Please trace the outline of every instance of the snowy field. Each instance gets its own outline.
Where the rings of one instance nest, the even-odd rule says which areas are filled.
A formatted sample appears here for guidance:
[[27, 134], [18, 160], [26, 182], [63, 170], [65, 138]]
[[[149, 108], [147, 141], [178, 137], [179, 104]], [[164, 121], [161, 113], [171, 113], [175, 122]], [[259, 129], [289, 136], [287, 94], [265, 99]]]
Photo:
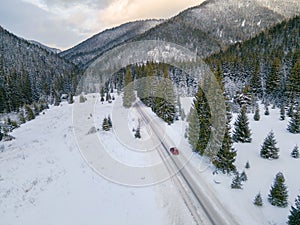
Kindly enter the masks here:
[[[74, 134], [74, 123], [72, 115], [73, 106], [63, 102], [60, 107], [51, 107], [33, 121], [28, 122], [11, 133], [17, 139], [10, 142], [0, 142], [0, 225], [55, 225], [59, 224], [66, 225], [99, 224], [103, 225], [118, 224], [159, 224], [163, 225], [194, 224], [193, 220], [179, 193], [172, 180], [146, 187], [132, 187], [116, 184], [105, 179], [93, 170], [83, 158]], [[190, 162], [198, 170], [201, 163], [200, 181], [202, 186], [209, 188], [213, 197], [218, 198], [236, 219], [243, 225], [262, 224], [282, 225], [286, 223], [290, 208], [296, 196], [300, 194], [300, 181], [297, 174], [300, 169], [300, 160], [291, 158], [290, 153], [296, 144], [300, 145], [299, 135], [291, 134], [286, 131], [288, 118], [284, 121], [279, 121], [279, 109], [270, 109], [270, 116], [263, 115], [263, 108], [261, 108], [261, 118], [259, 122], [253, 120], [253, 114], [248, 114], [253, 141], [249, 144], [234, 144], [237, 151], [236, 166], [240, 172], [245, 171], [248, 177], [241, 190], [234, 190], [230, 188], [232, 177], [220, 174], [212, 175], [214, 169], [206, 163], [204, 159], [192, 153], [184, 136], [186, 124], [180, 120], [171, 126], [161, 125], [166, 132], [177, 145], [183, 146], [180, 150], [182, 154], [193, 155]], [[139, 120], [137, 112], [133, 109], [126, 110], [121, 107], [120, 95], [112, 104], [106, 103], [102, 104], [97, 100], [98, 95], [89, 95], [86, 102], [81, 104], [85, 108], [94, 108], [84, 119], [86, 124], [92, 123], [98, 130], [97, 135], [110, 155], [117, 161], [130, 165], [140, 166], [158, 164], [157, 155], [150, 151], [149, 154], [143, 154], [139, 151], [134, 151], [119, 139], [123, 134], [117, 131], [118, 126], [113, 121], [124, 120], [127, 125], [127, 130], [119, 130], [130, 136], [130, 140], [138, 146], [140, 141], [134, 139], [132, 129], [138, 126]], [[275, 176], [279, 171], [284, 174], [289, 193], [289, 206], [283, 209], [272, 206], [267, 202], [267, 197]], [[271, 130], [274, 131], [280, 152], [280, 158], [276, 160], [268, 160], [260, 158], [259, 151], [264, 139]], [[114, 130], [105, 132], [101, 129], [103, 118], [109, 115], [112, 116]], [[151, 137], [151, 132], [146, 124], [141, 123], [141, 134], [145, 142]], [[253, 205], [253, 200], [258, 191], [262, 194], [264, 206], [259, 208]], [[191, 98], [184, 98], [181, 103], [187, 115], [191, 105]], [[77, 138], [88, 140], [89, 125], [82, 129], [83, 135]], [[250, 169], [245, 169], [246, 161], [250, 161]], [[154, 170], [152, 176], [158, 176], [159, 171]], [[113, 112], [119, 112], [121, 116], [117, 118]]]
[[[51, 107], [33, 121], [28, 122], [12, 132], [16, 140], [9, 142], [0, 142], [0, 225], [80, 225], [87, 224], [91, 225], [142, 224], [157, 225], [176, 224], [193, 224], [193, 221], [176, 188], [171, 180], [157, 185], [140, 188], [119, 185], [104, 179], [92, 170], [83, 158], [78, 148], [74, 134], [72, 118], [72, 105], [63, 102], [60, 107]], [[105, 140], [108, 146], [109, 142], [115, 140], [111, 145], [116, 148], [109, 148], [111, 154], [118, 160], [124, 160], [128, 163], [134, 163], [149, 162], [150, 158], [143, 158], [140, 154], [138, 158], [134, 153], [126, 154], [128, 150], [125, 146], [119, 145], [112, 131], [107, 132], [101, 131], [102, 119], [110, 113], [114, 104], [95, 104], [95, 110], [90, 118], [86, 117], [87, 120], [92, 120], [96, 127], [100, 129], [97, 134]], [[88, 95], [88, 101], [83, 103], [86, 107], [93, 102], [93, 97]], [[82, 138], [87, 138], [88, 128]], [[130, 126], [137, 122], [131, 120]], [[142, 134], [148, 132], [142, 128]], [[117, 105], [113, 107], [122, 107]]]
[[[300, 165], [300, 159], [295, 159], [290, 156], [291, 152], [296, 145], [300, 146], [300, 134], [292, 134], [287, 131], [287, 127], [289, 119], [289, 116], [283, 121], [279, 121], [280, 115], [280, 109], [270, 109], [270, 116], [264, 116], [264, 106], [260, 104], [260, 121], [254, 121], [253, 114], [248, 114], [250, 125], [252, 132], [252, 143], [235, 143], [234, 146], [237, 151], [236, 166], [239, 172], [245, 171], [249, 180], [245, 182], [242, 190], [231, 189], [232, 176], [220, 174], [213, 175], [214, 168], [210, 166], [205, 170], [201, 172], [201, 176], [204, 180], [200, 181], [206, 183], [212, 187], [215, 194], [232, 214], [244, 225], [249, 224], [282, 225], [286, 224], [290, 209], [294, 202], [295, 198], [300, 194], [300, 181], [299, 177]], [[285, 177], [287, 188], [288, 186], [289, 204], [287, 208], [279, 208], [271, 205], [267, 200], [270, 189], [274, 182], [275, 175], [281, 171]], [[260, 150], [264, 140], [272, 129], [273, 130], [279, 149], [279, 159], [275, 160], [268, 160], [260, 157]], [[173, 132], [182, 128], [181, 122], [177, 122], [168, 130], [173, 139], [178, 139], [180, 134]], [[197, 168], [201, 163], [201, 170], [206, 167], [202, 163], [206, 160], [195, 154], [192, 158], [191, 163]], [[258, 207], [253, 204], [254, 198], [260, 191], [264, 206]], [[191, 98], [182, 99], [182, 105], [185, 111], [189, 109]], [[248, 160], [250, 164], [250, 169], [245, 169], [245, 165]], [[238, 114], [234, 114], [232, 120], [233, 124]]]

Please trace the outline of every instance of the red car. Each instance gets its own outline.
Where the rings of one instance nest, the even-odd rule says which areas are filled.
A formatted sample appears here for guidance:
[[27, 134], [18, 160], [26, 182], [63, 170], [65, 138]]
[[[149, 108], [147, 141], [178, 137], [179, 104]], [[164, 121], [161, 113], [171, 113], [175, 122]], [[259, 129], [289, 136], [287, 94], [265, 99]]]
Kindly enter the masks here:
[[171, 147], [170, 150], [170, 152], [174, 155], [179, 155], [179, 150], [175, 147]]

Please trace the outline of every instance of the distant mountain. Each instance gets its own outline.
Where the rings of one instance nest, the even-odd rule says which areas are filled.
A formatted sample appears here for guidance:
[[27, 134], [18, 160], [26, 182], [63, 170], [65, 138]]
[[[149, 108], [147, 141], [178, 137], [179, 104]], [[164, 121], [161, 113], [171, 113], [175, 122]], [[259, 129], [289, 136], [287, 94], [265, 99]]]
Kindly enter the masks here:
[[[185, 10], [178, 15], [153, 28], [141, 35], [135, 38], [135, 40], [140, 40], [157, 39], [172, 42], [186, 47], [193, 51], [197, 51], [198, 55], [203, 57], [207, 56], [237, 42], [243, 41], [253, 37], [260, 32], [278, 23], [287, 18], [300, 13], [300, 3], [292, 0], [283, 1], [271, 0], [266, 1], [260, 0], [208, 0], [198, 6]], [[284, 10], [279, 10], [282, 5]]]
[[76, 87], [79, 70], [75, 65], [53, 53], [37, 45], [16, 36], [0, 26], [0, 113], [14, 111], [25, 104], [29, 104], [42, 98], [46, 100], [51, 95], [59, 95], [63, 93], [73, 92]]
[[138, 35], [143, 33], [153, 27], [164, 21], [162, 20], [147, 20], [143, 21], [138, 21], [127, 23], [115, 28], [109, 29], [97, 34], [76, 46], [59, 54], [61, 56], [71, 61], [80, 67], [83, 67], [87, 65], [91, 62], [97, 57], [106, 51], [135, 37]]
[[42, 48], [48, 51], [53, 53], [58, 54], [62, 51], [61, 50], [56, 48], [52, 48], [40, 43], [40, 42], [35, 41], [33, 40], [29, 40], [29, 42]]
[[300, 13], [300, 5], [298, 0], [287, 0], [283, 1], [279, 0], [207, 0], [200, 5], [183, 11], [176, 16], [165, 21], [142, 21], [125, 24], [113, 29], [107, 30], [93, 37], [69, 50], [61, 53], [61, 56], [72, 61], [81, 67], [85, 67], [97, 57], [106, 51], [126, 41], [155, 40], [162, 40], [178, 44], [186, 47], [193, 51], [197, 51], [199, 56], [205, 57], [224, 49], [233, 44], [249, 39], [264, 30], [284, 20]]

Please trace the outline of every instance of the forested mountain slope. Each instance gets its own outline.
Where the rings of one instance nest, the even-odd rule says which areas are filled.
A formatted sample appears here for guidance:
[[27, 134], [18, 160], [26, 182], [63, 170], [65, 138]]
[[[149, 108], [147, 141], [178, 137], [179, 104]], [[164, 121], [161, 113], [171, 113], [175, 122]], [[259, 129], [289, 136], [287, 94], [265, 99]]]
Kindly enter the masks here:
[[163, 21], [161, 20], [147, 20], [141, 21], [130, 22], [114, 28], [106, 30], [98, 34], [97, 34], [83, 42], [72, 48], [59, 54], [63, 57], [71, 61], [80, 67], [85, 67], [96, 57], [100, 55], [106, 51], [133, 38], [134, 37], [159, 24]]
[[77, 79], [79, 72], [76, 66], [55, 54], [12, 34], [0, 26], [0, 113], [14, 111], [25, 104], [30, 104], [35, 101], [37, 101], [42, 97], [47, 98], [51, 95], [59, 95], [62, 93], [66, 93], [73, 92], [76, 87]]
[[300, 90], [300, 17], [298, 16], [293, 19], [285, 21], [259, 34], [255, 37], [243, 43], [239, 43], [232, 46], [222, 53], [215, 54], [205, 60], [214, 68], [221, 67], [225, 85], [228, 91], [232, 93], [237, 90], [240, 90], [248, 84], [252, 91], [260, 96], [266, 96], [272, 99], [280, 99], [284, 97], [291, 99], [299, 98]]

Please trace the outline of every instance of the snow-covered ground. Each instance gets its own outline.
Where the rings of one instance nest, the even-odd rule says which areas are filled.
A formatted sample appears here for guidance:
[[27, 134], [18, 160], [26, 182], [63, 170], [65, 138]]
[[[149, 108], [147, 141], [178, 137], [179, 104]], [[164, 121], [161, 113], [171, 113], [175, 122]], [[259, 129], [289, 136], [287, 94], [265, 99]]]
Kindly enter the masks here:
[[[96, 133], [97, 138], [103, 145], [108, 154], [118, 162], [137, 167], [150, 166], [159, 163], [159, 158], [152, 150], [153, 146], [139, 149], [140, 146], [150, 145], [151, 131], [147, 125], [141, 122], [141, 130], [142, 140], [134, 139], [134, 133], [132, 129], [138, 127], [139, 115], [133, 108], [126, 110], [122, 108], [120, 95], [112, 104], [106, 103], [102, 104], [97, 100], [98, 95], [88, 95], [86, 102], [81, 105], [84, 109], [92, 109], [82, 120], [86, 126], [82, 126], [81, 135], [78, 128], [74, 134], [76, 122], [72, 116], [72, 109], [76, 106], [63, 103], [58, 107], [51, 107], [34, 120], [26, 123], [11, 133], [17, 138], [10, 142], [0, 142], [0, 224], [7, 225], [37, 225], [42, 224], [57, 225], [106, 224], [195, 224], [172, 179], [153, 185], [138, 187], [117, 184], [104, 178], [87, 163], [78, 144], [78, 139], [88, 141], [92, 134], [87, 135], [91, 124], [100, 129]], [[288, 118], [284, 121], [279, 121], [279, 109], [270, 109], [270, 116], [263, 115], [263, 108], [261, 108], [261, 120], [257, 122], [253, 120], [253, 114], [248, 114], [253, 142], [249, 144], [234, 144], [237, 151], [236, 166], [241, 173], [244, 169], [248, 177], [248, 181], [244, 183], [242, 191], [229, 188], [233, 177], [221, 174], [213, 175], [214, 170], [205, 160], [192, 152], [184, 136], [186, 123], [178, 120], [171, 126], [161, 125], [176, 145], [180, 146], [180, 152], [192, 157], [190, 161], [200, 173], [202, 185], [208, 187], [214, 198], [218, 198], [236, 219], [241, 224], [273, 224], [282, 225], [286, 223], [290, 208], [300, 191], [300, 181], [297, 174], [300, 169], [300, 160], [291, 158], [290, 153], [296, 144], [300, 145], [299, 135], [291, 134], [286, 131]], [[289, 206], [283, 209], [271, 206], [266, 199], [275, 176], [279, 171], [284, 173], [289, 192]], [[260, 158], [259, 151], [264, 139], [271, 130], [274, 131], [280, 150], [280, 158], [273, 161]], [[112, 118], [114, 129], [108, 132], [101, 131], [102, 119], [109, 114]], [[264, 202], [264, 206], [259, 208], [253, 205], [253, 200], [257, 192], [261, 192]], [[181, 105], [187, 115], [191, 105], [191, 98], [182, 98]], [[157, 170], [153, 170], [149, 175], [155, 178], [161, 178]], [[131, 144], [122, 141], [122, 137], [126, 131]], [[126, 126], [117, 126], [117, 121], [125, 121]], [[245, 169], [245, 163], [250, 162], [250, 169]], [[129, 178], [138, 175], [138, 171], [134, 174], [128, 174]], [[152, 114], [154, 120], [159, 119]], [[99, 147], [94, 144], [96, 150]]]
[[[192, 219], [172, 180], [167, 181], [156, 185], [144, 187], [133, 187], [116, 184], [107, 180], [91, 169], [83, 158], [74, 135], [72, 112], [73, 105], [63, 103], [58, 107], [51, 107], [33, 121], [28, 122], [11, 133], [16, 139], [10, 142], [0, 142], [0, 225], [38, 225], [43, 224], [55, 225], [59, 224], [64, 225], [103, 224], [107, 225], [124, 224], [162, 224], [194, 224]], [[138, 152], [129, 151], [124, 145], [120, 145], [113, 131], [105, 132], [101, 130], [102, 119], [111, 113], [114, 107], [117, 111], [120, 105], [106, 103], [102, 104], [98, 102], [89, 116], [83, 119], [90, 120], [100, 130], [96, 133], [106, 146], [113, 146], [106, 149], [117, 160], [121, 160], [129, 164], [137, 164], [151, 163], [156, 160]], [[136, 125], [133, 112], [128, 111], [128, 121], [129, 127]], [[95, 99], [91, 94], [83, 105], [87, 109]], [[84, 135], [76, 138], [84, 139], [89, 137], [88, 130], [83, 130]], [[142, 126], [142, 136], [147, 133], [146, 127]], [[133, 131], [128, 131], [133, 135]]]
[[[286, 224], [290, 209], [294, 202], [295, 198], [300, 194], [300, 181], [298, 174], [300, 170], [300, 159], [293, 159], [290, 154], [295, 145], [300, 145], [300, 134], [292, 134], [287, 131], [287, 127], [289, 119], [287, 116], [285, 121], [279, 121], [280, 115], [279, 109], [270, 109], [270, 116], [264, 116], [264, 107], [260, 104], [260, 121], [254, 121], [253, 114], [248, 114], [250, 125], [252, 132], [252, 143], [245, 144], [235, 143], [234, 146], [237, 151], [236, 165], [239, 172], [245, 171], [249, 180], [245, 182], [242, 190], [235, 190], [230, 187], [233, 177], [220, 174], [213, 175], [214, 168], [204, 163], [205, 159], [195, 154], [191, 159], [192, 164], [201, 171], [202, 182], [207, 183], [212, 189], [215, 194], [226, 207], [243, 225], [262, 224], [282, 225]], [[275, 176], [278, 172], [282, 172], [285, 176], [289, 197], [289, 206], [285, 208], [280, 208], [272, 206], [267, 200], [270, 188], [273, 184]], [[260, 157], [260, 150], [263, 142], [271, 130], [273, 130], [280, 150], [280, 158], [276, 160], [268, 160]], [[178, 121], [168, 130], [168, 134], [174, 139], [178, 139], [180, 134], [175, 131], [182, 129], [182, 122]], [[253, 201], [255, 197], [261, 191], [264, 206], [260, 207], [253, 205]], [[191, 98], [186, 98], [181, 101], [185, 111], [189, 109]], [[245, 165], [248, 160], [250, 164], [250, 169], [245, 169]], [[233, 115], [232, 124], [236, 120], [237, 114]], [[203, 171], [205, 164], [207, 169]], [[191, 150], [186, 148], [185, 151]]]

